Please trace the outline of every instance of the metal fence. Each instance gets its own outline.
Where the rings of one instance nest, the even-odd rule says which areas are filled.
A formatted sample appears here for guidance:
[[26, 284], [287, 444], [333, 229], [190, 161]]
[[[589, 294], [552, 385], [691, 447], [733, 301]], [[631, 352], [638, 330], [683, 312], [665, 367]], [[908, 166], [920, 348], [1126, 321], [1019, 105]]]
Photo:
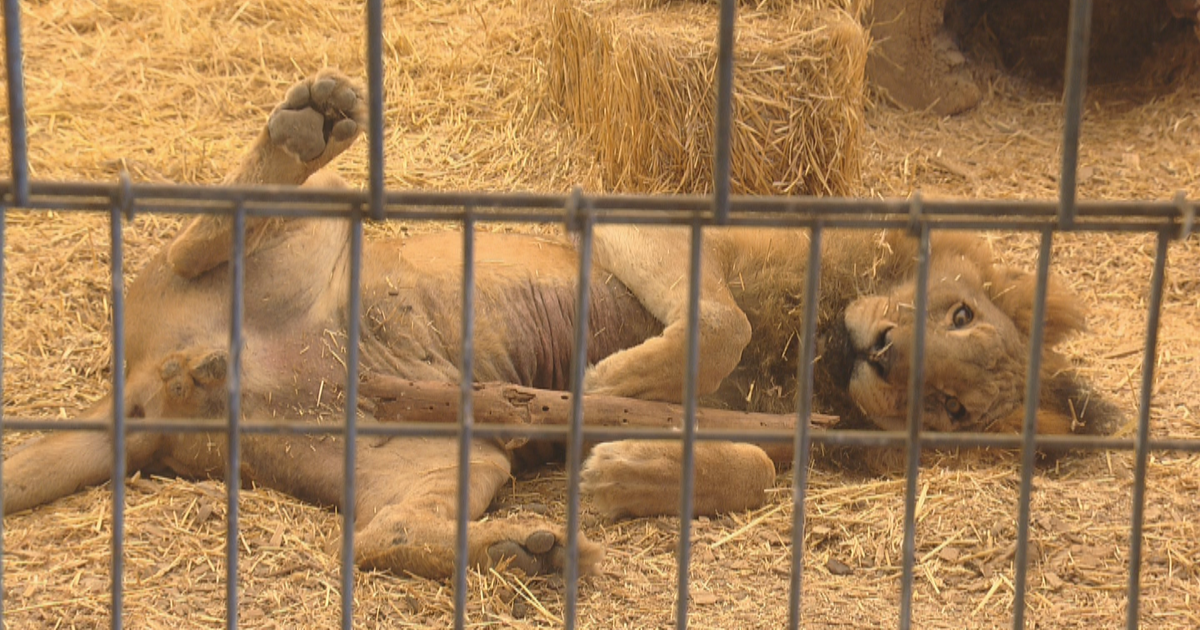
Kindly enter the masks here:
[[[573, 411], [569, 427], [475, 426], [472, 415], [474, 228], [478, 222], [563, 222], [579, 234], [578, 323], [587, 321], [593, 226], [602, 223], [674, 224], [691, 227], [688, 351], [686, 369], [682, 514], [691, 514], [695, 443], [706, 439], [794, 443], [792, 550], [803, 549], [809, 445], [905, 446], [907, 455], [899, 628], [912, 627], [918, 456], [922, 448], [970, 446], [1022, 449], [1012, 624], [1024, 629], [1031, 490], [1036, 447], [1135, 451], [1135, 468], [1129, 561], [1127, 628], [1137, 628], [1147, 456], [1151, 450], [1200, 451], [1200, 439], [1149, 439], [1149, 415], [1168, 241], [1190, 233], [1196, 206], [1181, 195], [1174, 201], [1076, 202], [1076, 176], [1092, 1], [1072, 0], [1064, 115], [1064, 130], [1059, 199], [1035, 202], [886, 200], [742, 197], [730, 195], [730, 148], [733, 82], [733, 38], [736, 0], [721, 1], [713, 196], [626, 196], [570, 194], [474, 194], [388, 191], [384, 188], [382, 2], [367, 1], [370, 184], [367, 191], [320, 191], [278, 187], [216, 187], [134, 184], [124, 175], [116, 184], [33, 182], [29, 181], [18, 1], [5, 0], [4, 8], [12, 180], [0, 183], [0, 210], [19, 208], [110, 213], [112, 252], [113, 366], [124, 362], [123, 246], [121, 224], [136, 213], [224, 213], [235, 217], [231, 327], [229, 414], [228, 421], [128, 419], [123, 405], [124, 373], [113, 369], [113, 423], [62, 422], [0, 417], [5, 431], [84, 430], [113, 432], [113, 480], [125, 477], [125, 436], [131, 432], [226, 432], [228, 439], [227, 627], [238, 627], [237, 550], [240, 434], [280, 432], [279, 425], [240, 419], [240, 350], [246, 216], [345, 217], [352, 221], [349, 339], [359, 338], [363, 220], [454, 220], [462, 225], [463, 239], [461, 404], [458, 425], [414, 424], [356, 427], [355, 406], [348, 403], [343, 426], [290, 426], [289, 433], [340, 434], [346, 438], [344, 504], [355, 504], [355, 435], [454, 436], [459, 438], [458, 538], [454, 588], [456, 629], [465, 626], [468, 443], [475, 438], [503, 436], [562, 439], [568, 443], [568, 563], [565, 584], [565, 628], [577, 626], [580, 469], [583, 440], [681, 438], [677, 431], [593, 428], [584, 425], [580, 390], [588, 335], [581, 325], [575, 331], [572, 375]], [[920, 237], [916, 321], [925, 322], [930, 232], [939, 229], [1006, 229], [1041, 234], [1023, 434], [923, 434], [920, 429], [924, 326], [917, 327], [912, 365], [908, 431], [809, 431], [820, 241], [826, 228], [903, 228]], [[703, 226], [774, 226], [809, 230], [812, 244], [807, 275], [796, 431], [699, 431], [696, 425], [696, 380], [699, 356], [698, 314], [700, 293], [698, 275]], [[1083, 436], [1035, 436], [1035, 420], [1051, 241], [1055, 232], [1143, 232], [1157, 237], [1142, 368], [1136, 436], [1132, 439]], [[113, 482], [111, 626], [123, 627], [124, 484]], [[352, 627], [354, 509], [343, 510], [341, 627]], [[680, 518], [676, 626], [687, 628], [691, 519]], [[800, 626], [802, 553], [793, 552], [788, 627]], [[357, 400], [358, 346], [348, 342], [346, 400]], [[0, 250], [3, 245], [3, 216], [0, 211]]]

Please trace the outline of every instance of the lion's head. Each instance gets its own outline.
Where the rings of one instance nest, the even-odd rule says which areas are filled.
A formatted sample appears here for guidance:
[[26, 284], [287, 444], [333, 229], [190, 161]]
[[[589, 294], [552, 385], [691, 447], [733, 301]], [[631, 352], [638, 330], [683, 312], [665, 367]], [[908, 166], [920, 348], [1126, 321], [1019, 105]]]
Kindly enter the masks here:
[[[925, 378], [922, 424], [927, 430], [1017, 432], [1022, 426], [1035, 286], [1034, 275], [994, 264], [982, 240], [940, 233], [932, 244], [927, 308]], [[909, 383], [915, 331], [915, 274], [910, 272], [889, 290], [855, 299], [846, 309], [843, 317], [852, 359], [848, 392], [862, 413], [882, 428], [897, 430], [907, 425]], [[1093, 401], [1090, 390], [1053, 346], [1085, 326], [1082, 305], [1057, 279], [1051, 278], [1047, 294], [1038, 419], [1038, 432], [1060, 434], [1086, 429], [1090, 432], [1108, 432], [1120, 413], [1104, 401]], [[904, 237], [888, 236], [887, 243], [895, 255], [912, 259], [916, 246]]]

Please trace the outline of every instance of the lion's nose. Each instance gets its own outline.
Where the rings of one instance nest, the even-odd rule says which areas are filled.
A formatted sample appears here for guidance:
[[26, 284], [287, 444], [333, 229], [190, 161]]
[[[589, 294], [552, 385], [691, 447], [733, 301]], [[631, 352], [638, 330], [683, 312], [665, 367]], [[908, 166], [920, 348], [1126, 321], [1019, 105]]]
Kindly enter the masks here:
[[890, 370], [893, 355], [891, 334], [893, 327], [889, 326], [880, 330], [867, 356], [868, 361], [872, 367], [878, 374], [882, 378], [886, 379]]

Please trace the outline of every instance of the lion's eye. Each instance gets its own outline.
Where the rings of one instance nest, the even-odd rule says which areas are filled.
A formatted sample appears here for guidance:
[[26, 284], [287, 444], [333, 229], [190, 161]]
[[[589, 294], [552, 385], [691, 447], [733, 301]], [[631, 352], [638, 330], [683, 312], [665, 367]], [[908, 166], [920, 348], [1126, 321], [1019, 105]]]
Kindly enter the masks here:
[[960, 421], [966, 418], [967, 414], [967, 410], [957, 398], [953, 397], [948, 397], [944, 403], [944, 408], [953, 421]]
[[962, 328], [970, 324], [974, 318], [974, 314], [970, 307], [965, 304], [961, 304], [954, 312], [952, 316], [952, 323], [955, 328]]

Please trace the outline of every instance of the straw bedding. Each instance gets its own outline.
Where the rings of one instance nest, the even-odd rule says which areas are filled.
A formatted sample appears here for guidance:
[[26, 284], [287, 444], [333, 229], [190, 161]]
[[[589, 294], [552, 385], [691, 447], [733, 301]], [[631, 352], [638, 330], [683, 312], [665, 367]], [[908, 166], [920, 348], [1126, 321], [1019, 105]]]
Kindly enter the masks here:
[[[121, 162], [142, 179], [214, 182], [287, 84], [327, 63], [361, 76], [361, 5], [345, 0], [254, 2], [97, 0], [23, 4], [32, 166], [38, 178], [112, 181]], [[441, 188], [563, 190], [577, 183], [596, 191], [609, 180], [592, 147], [524, 90], [540, 64], [533, 35], [542, 24], [517, 3], [447, 1], [390, 4], [385, 18], [389, 185]], [[7, 416], [71, 417], [108, 389], [108, 247], [105, 217], [11, 212], [7, 216], [3, 402]], [[966, 116], [944, 120], [867, 105], [861, 139], [862, 179], [850, 192], [864, 196], [903, 196], [920, 187], [926, 194], [967, 198], [1047, 198], [1056, 195], [1060, 95], [998, 74], [982, 107]], [[1010, 624], [1017, 489], [1013, 457], [931, 456], [919, 481], [915, 621], [922, 628], [1004, 627]], [[1117, 627], [1124, 621], [1132, 458], [1123, 452], [1067, 455], [1035, 478], [1028, 619], [1039, 628]], [[897, 620], [903, 483], [851, 474], [820, 461], [812, 471], [804, 563], [805, 627], [891, 627]], [[142, 477], [129, 483], [126, 620], [130, 628], [220, 627], [224, 611], [224, 487], [218, 483]], [[107, 625], [109, 491], [100, 487], [4, 520], [4, 610], [9, 628], [93, 628]], [[241, 497], [241, 622], [247, 628], [335, 627], [339, 616], [337, 558], [338, 516], [272, 492], [250, 488]], [[1200, 86], [1194, 82], [1144, 105], [1094, 92], [1083, 130], [1081, 186], [1085, 198], [1167, 198], [1178, 188], [1200, 197]], [[694, 627], [781, 627], [786, 616], [791, 509], [785, 476], [775, 499], [762, 510], [696, 522], [691, 608]], [[1071, 349], [1102, 390], [1134, 413], [1153, 239], [1143, 236], [1056, 236], [1053, 265], [1091, 308], [1091, 334], [1074, 339]], [[1150, 460], [1146, 554], [1142, 575], [1143, 626], [1159, 628], [1200, 627], [1200, 533], [1195, 516], [1200, 483], [1200, 458], [1156, 453]], [[584, 530], [610, 547], [602, 574], [582, 583], [583, 628], [665, 627], [673, 609], [675, 526], [670, 518], [606, 523], [584, 509]], [[1151, 419], [1156, 436], [1200, 437], [1200, 243], [1172, 243]], [[452, 605], [448, 583], [361, 572], [355, 578], [356, 628], [448, 627]], [[491, 574], [471, 575], [468, 614], [475, 627], [551, 628], [562, 615], [562, 581]], [[542, 513], [562, 519], [565, 481], [561, 469], [549, 468], [536, 477], [518, 479], [496, 505], [499, 514]], [[128, 275], [178, 227], [174, 218], [142, 216], [126, 227]], [[1012, 264], [1032, 268], [1037, 244], [1029, 235], [993, 235], [997, 251]], [[339, 167], [353, 182], [365, 181], [361, 147]], [[426, 225], [395, 225], [371, 231], [430, 230]], [[4, 434], [6, 451], [28, 436]]]
[[[596, 151], [609, 188], [653, 192], [697, 192], [712, 189], [717, 19], [715, 6], [702, 3], [680, 3], [646, 10], [610, 2], [557, 0], [550, 6], [549, 32], [543, 35], [546, 63], [543, 88], [548, 107], [570, 122]], [[752, 11], [741, 14], [736, 33], [734, 120], [731, 154], [732, 190], [750, 194], [848, 194], [858, 177], [863, 84], [868, 39], [858, 21], [844, 11], [798, 4], [773, 11]]]

